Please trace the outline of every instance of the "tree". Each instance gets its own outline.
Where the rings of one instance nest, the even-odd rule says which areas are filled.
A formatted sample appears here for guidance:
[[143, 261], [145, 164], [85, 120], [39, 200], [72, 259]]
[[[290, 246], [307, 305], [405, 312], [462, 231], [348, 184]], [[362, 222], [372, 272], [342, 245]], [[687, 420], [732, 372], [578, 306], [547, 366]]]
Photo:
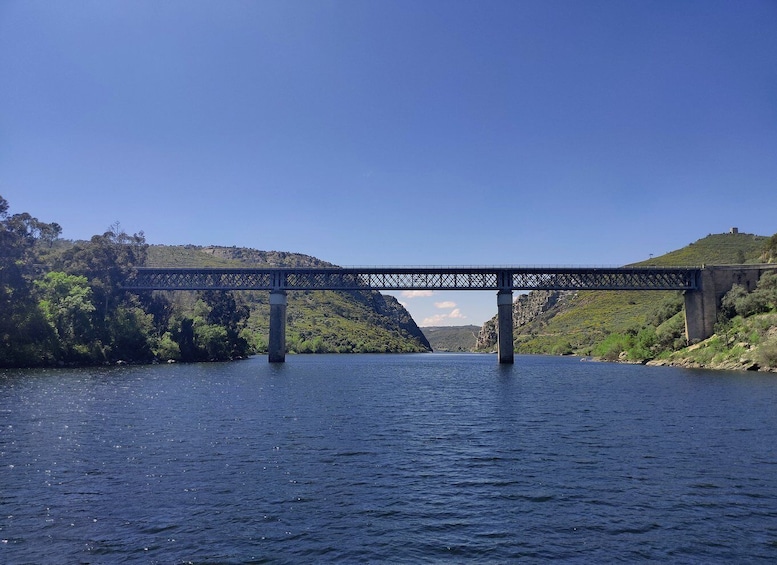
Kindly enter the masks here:
[[209, 360], [213, 361], [222, 360], [226, 360], [231, 358], [227, 332], [224, 327], [214, 324], [201, 323], [194, 326], [195, 339], [200, 349], [201, 360]]
[[56, 238], [61, 231], [57, 231], [55, 224], [46, 224], [26, 213], [9, 215], [10, 206], [4, 198], [0, 195], [0, 366], [18, 366], [51, 363], [54, 334], [34, 298], [32, 282], [38, 270], [39, 239], [44, 232], [50, 238]]
[[9, 203], [0, 195], [0, 286], [0, 292], [10, 293], [11, 289], [17, 291], [29, 290], [31, 280], [35, 272], [37, 255], [39, 250], [37, 244], [42, 234], [52, 241], [62, 232], [57, 224], [46, 224], [26, 213], [8, 215]]
[[[142, 265], [145, 261], [148, 247], [142, 232], [130, 236], [120, 229], [117, 223], [102, 235], [94, 235], [89, 242], [81, 242], [64, 252], [56, 266], [70, 274], [84, 276], [93, 292], [93, 302], [96, 308], [93, 314], [93, 324], [98, 341], [103, 344], [106, 361], [128, 360], [130, 343], [142, 348], [130, 356], [134, 360], [146, 359], [150, 350], [146, 340], [141, 340], [138, 333], [154, 326], [148, 322], [143, 311], [143, 298], [128, 293], [121, 288], [121, 284], [133, 271], [136, 266]], [[144, 298], [150, 301], [150, 293]], [[113, 343], [116, 339], [122, 343]]]
[[68, 272], [85, 275], [91, 284], [110, 294], [115, 292], [135, 267], [140, 266], [145, 262], [148, 247], [143, 232], [130, 235], [121, 230], [118, 224], [114, 224], [110, 230], [101, 235], [94, 235], [89, 242], [79, 242], [63, 254], [61, 262]]
[[96, 308], [92, 302], [92, 291], [88, 284], [86, 277], [67, 274], [63, 272], [48, 272], [43, 279], [35, 282], [40, 308], [48, 322], [56, 333], [58, 340], [61, 360], [72, 362], [87, 362], [93, 349], [94, 331], [91, 317]]
[[721, 314], [723, 318], [729, 319], [737, 315], [745, 317], [777, 309], [777, 273], [771, 272], [766, 272], [760, 278], [754, 291], [749, 293], [742, 285], [734, 284], [731, 289], [723, 298], [721, 302]]
[[174, 329], [172, 333], [173, 337], [178, 343], [181, 356], [181, 360], [188, 362], [197, 361], [197, 347], [195, 343], [194, 320], [191, 318], [184, 318], [179, 321], [178, 327]]
[[721, 321], [725, 321], [729, 320], [738, 314], [738, 309], [741, 310], [741, 304], [747, 299], [748, 293], [745, 287], [740, 284], [734, 284], [730, 290], [726, 293], [722, 299], [719, 314]]
[[153, 317], [145, 312], [139, 305], [129, 302], [119, 305], [108, 321], [109, 339], [109, 346], [105, 352], [109, 361], [117, 361], [146, 363], [151, 362], [154, 358], [155, 342], [153, 328]]
[[233, 292], [215, 291], [206, 291], [201, 293], [202, 299], [207, 306], [207, 314], [206, 319], [208, 324], [221, 327], [224, 331], [226, 358], [244, 357], [250, 353], [250, 348], [246, 339], [240, 335], [245, 326], [250, 314], [249, 308], [243, 304], [238, 305]]

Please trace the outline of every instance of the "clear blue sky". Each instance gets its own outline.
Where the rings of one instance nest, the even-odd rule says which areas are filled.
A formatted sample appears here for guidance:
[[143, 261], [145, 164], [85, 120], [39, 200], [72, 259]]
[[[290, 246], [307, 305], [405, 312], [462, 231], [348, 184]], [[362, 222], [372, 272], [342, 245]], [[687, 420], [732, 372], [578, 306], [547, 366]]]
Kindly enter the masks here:
[[[0, 0], [0, 191], [12, 208], [64, 226], [64, 238], [89, 238], [118, 221], [128, 233], [143, 230], [149, 243], [241, 246], [306, 253], [340, 265], [620, 265], [663, 253], [734, 226], [744, 232], [770, 235], [777, 232], [777, 4], [774, 0], [622, 1], [536, 0], [316, 1], [76, 0], [70, 1]], [[479, 324], [496, 312], [493, 293], [437, 293], [431, 297], [402, 298], [419, 324]]]

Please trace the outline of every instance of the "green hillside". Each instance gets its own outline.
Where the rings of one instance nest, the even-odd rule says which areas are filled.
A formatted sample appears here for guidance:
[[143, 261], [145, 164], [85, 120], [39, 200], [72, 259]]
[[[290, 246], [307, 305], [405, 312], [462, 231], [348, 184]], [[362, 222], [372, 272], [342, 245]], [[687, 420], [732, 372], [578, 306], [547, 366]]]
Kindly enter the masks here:
[[270, 251], [263, 251], [246, 248], [211, 246], [204, 247], [192, 245], [149, 245], [148, 254], [145, 264], [148, 267], [171, 268], [224, 268], [245, 266], [258, 267], [322, 267], [333, 265], [308, 255], [288, 252]]
[[[237, 359], [267, 350], [269, 327], [269, 292], [129, 292], [121, 285], [137, 266], [174, 267], [311, 267], [331, 265], [308, 255], [232, 247], [148, 246], [142, 233], [126, 234], [118, 224], [86, 241], [60, 240], [61, 225], [42, 222], [27, 212], [11, 214], [9, 203], [0, 195], [0, 367], [88, 365]], [[683, 296], [676, 292], [534, 292], [519, 296], [513, 304], [517, 352], [593, 355], [607, 359], [677, 363], [707, 363], [707, 357], [726, 366], [777, 367], [777, 331], [773, 325], [777, 309], [777, 275], [762, 276], [756, 289], [734, 288], [724, 299], [716, 337], [684, 350]], [[286, 347], [290, 353], [361, 352], [418, 352], [431, 350], [428, 340], [404, 308], [392, 297], [368, 291], [297, 291], [288, 293]], [[777, 255], [777, 238], [734, 233], [710, 235], [679, 250], [638, 263], [644, 265], [698, 265], [773, 261]], [[468, 350], [468, 330], [429, 330], [438, 350]], [[495, 345], [494, 320], [481, 327], [475, 346], [489, 352]]]
[[769, 238], [757, 235], [738, 233], [728, 233], [724, 234], [711, 234], [678, 250], [634, 264], [638, 266], [695, 266], [705, 264], [718, 265], [754, 263], [760, 262], [764, 247]]
[[464, 326], [443, 326], [425, 327], [421, 328], [435, 352], [470, 352], [475, 350], [477, 335], [480, 329], [480, 326], [470, 325]]
[[[267, 351], [269, 328], [269, 292], [187, 291], [183, 292], [127, 291], [122, 285], [137, 267], [310, 267], [331, 265], [313, 257], [294, 253], [227, 247], [213, 247], [148, 245], [142, 232], [129, 235], [116, 222], [107, 232], [77, 241], [59, 239], [63, 229], [59, 224], [42, 222], [27, 212], [13, 213], [7, 200], [0, 196], [0, 367], [73, 366], [137, 363], [219, 361], [237, 359]], [[367, 290], [340, 292], [290, 292], [288, 297], [286, 341], [289, 353], [426, 352], [432, 347], [406, 310], [393, 297]]]
[[[515, 328], [515, 347], [517, 353], [570, 354], [608, 356], [606, 340], [613, 335], [629, 335], [635, 338], [647, 328], [656, 328], [667, 346], [679, 345], [679, 335], [684, 328], [682, 314], [683, 301], [681, 293], [672, 291], [583, 291], [559, 293], [563, 295], [551, 308], [537, 316], [530, 322]], [[638, 266], [694, 266], [706, 264], [738, 264], [759, 262], [768, 238], [752, 234], [731, 233], [709, 235], [678, 250], [634, 264]], [[493, 319], [485, 325], [481, 333], [492, 335]], [[483, 351], [494, 346], [487, 340], [478, 344]], [[611, 349], [615, 352], [620, 344], [614, 343]]]
[[[429, 343], [406, 310], [393, 297], [374, 292], [297, 291], [288, 293], [287, 323], [286, 334], [289, 353], [412, 352], [431, 351]], [[225, 267], [319, 267], [333, 264], [302, 254], [231, 247], [211, 247], [155, 245], [149, 247], [146, 266], [192, 268]], [[266, 352], [269, 330], [269, 294], [265, 292], [240, 292], [235, 294], [235, 298], [250, 309], [247, 326], [257, 352]]]

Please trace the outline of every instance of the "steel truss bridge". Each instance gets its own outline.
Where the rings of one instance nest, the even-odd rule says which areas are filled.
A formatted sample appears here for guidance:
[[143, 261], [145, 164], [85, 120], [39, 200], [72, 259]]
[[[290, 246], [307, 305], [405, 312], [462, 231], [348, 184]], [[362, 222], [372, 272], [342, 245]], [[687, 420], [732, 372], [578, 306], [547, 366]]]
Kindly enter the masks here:
[[624, 267], [620, 268], [508, 267], [325, 267], [315, 268], [138, 268], [133, 276], [124, 282], [123, 287], [128, 290], [251, 290], [276, 292], [298, 290], [493, 290], [497, 291], [532, 290], [668, 290], [692, 291], [699, 289], [701, 268], [695, 267]]
[[124, 282], [123, 287], [130, 291], [233, 290], [270, 292], [270, 324], [268, 350], [270, 362], [285, 362], [285, 339], [287, 291], [322, 290], [357, 291], [391, 290], [497, 290], [497, 350], [499, 363], [514, 363], [512, 294], [514, 290], [676, 290], [694, 293], [701, 287], [701, 268], [624, 267], [618, 268], [491, 267], [308, 267], [301, 268], [140, 268]]

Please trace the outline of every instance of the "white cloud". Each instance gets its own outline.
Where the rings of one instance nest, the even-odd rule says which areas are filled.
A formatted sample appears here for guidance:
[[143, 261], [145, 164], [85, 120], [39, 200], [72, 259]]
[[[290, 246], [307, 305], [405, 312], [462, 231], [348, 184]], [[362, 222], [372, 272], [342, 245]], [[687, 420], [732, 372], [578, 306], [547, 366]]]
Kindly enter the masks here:
[[430, 317], [424, 318], [421, 324], [423, 326], [433, 326], [440, 325], [449, 317], [445, 314], [437, 314]]
[[437, 314], [423, 319], [421, 326], [434, 326], [443, 325], [447, 322], [454, 319], [466, 319], [466, 316], [461, 313], [460, 309], [456, 308], [449, 313], [445, 314]]
[[456, 303], [451, 301], [444, 301], [442, 302], [435, 302], [434, 304], [436, 308], [443, 309], [454, 308], [456, 307]]
[[433, 295], [434, 291], [430, 290], [406, 290], [401, 292], [401, 296], [406, 298], [429, 297]]

